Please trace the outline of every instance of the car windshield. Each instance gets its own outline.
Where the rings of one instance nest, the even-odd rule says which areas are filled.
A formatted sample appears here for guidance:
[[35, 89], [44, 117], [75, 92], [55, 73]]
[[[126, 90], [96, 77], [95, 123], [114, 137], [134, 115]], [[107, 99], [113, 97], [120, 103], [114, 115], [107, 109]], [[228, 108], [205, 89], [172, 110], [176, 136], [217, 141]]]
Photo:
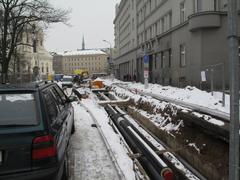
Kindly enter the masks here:
[[0, 111], [1, 109], [0, 118], [0, 126], [18, 126], [27, 125], [25, 126], [33, 125], [37, 125], [38, 123], [36, 113], [36, 105], [34, 95], [33, 93], [23, 93], [19, 94], [0, 94]]
[[71, 82], [72, 80], [72, 78], [63, 78], [63, 81], [67, 81]]

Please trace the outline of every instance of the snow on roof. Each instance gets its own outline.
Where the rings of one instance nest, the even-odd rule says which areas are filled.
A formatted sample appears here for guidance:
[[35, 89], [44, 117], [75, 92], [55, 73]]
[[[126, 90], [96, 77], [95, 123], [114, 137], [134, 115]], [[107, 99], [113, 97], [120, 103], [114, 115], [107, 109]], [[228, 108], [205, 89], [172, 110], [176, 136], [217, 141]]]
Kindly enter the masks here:
[[58, 53], [59, 55], [66, 56], [82, 55], [107, 55], [106, 53], [100, 50], [88, 49], [84, 50], [80, 50], [72, 51], [66, 51], [62, 53]]

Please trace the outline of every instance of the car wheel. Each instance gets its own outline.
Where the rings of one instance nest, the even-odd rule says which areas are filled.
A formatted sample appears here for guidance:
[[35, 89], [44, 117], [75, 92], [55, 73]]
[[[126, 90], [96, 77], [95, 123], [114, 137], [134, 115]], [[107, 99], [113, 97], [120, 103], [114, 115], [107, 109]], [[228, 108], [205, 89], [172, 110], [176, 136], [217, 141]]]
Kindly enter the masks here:
[[64, 165], [63, 170], [62, 179], [60, 180], [68, 180], [70, 176], [69, 173], [69, 168], [67, 155], [65, 155]]
[[71, 130], [71, 134], [74, 134], [75, 132], [75, 125], [74, 120], [72, 126]]

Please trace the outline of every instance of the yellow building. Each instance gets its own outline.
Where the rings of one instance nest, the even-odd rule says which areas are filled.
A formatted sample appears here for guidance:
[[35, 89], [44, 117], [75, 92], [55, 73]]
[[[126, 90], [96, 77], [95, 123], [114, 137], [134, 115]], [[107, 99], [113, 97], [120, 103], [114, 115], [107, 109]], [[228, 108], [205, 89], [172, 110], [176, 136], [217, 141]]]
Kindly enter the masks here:
[[86, 49], [81, 49], [83, 50], [71, 51], [66, 51], [63, 53], [59, 53], [57, 54], [63, 57], [60, 59], [59, 59], [62, 63], [62, 73], [70, 75], [70, 74], [74, 74], [75, 71], [79, 69], [83, 69], [89, 72], [89, 74], [96, 73], [107, 73], [108, 63], [107, 61], [108, 55], [104, 52], [100, 50]]

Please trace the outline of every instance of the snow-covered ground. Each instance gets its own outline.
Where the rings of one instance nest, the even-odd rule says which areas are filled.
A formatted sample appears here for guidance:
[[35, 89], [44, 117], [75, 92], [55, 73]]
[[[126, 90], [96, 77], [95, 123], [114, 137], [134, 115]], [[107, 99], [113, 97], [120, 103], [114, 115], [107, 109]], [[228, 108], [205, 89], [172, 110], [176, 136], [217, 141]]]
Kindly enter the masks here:
[[127, 154], [127, 151], [120, 137], [114, 132], [109, 124], [109, 119], [108, 115], [102, 107], [96, 104], [96, 100], [92, 94], [88, 99], [83, 99], [80, 104], [73, 103], [75, 111], [75, 115], [76, 131], [71, 140], [71, 150], [70, 154], [73, 168], [72, 172], [74, 180], [90, 180], [94, 179], [101, 180], [115, 180], [119, 179], [134, 180], [135, 176], [133, 168], [133, 163]]
[[132, 92], [145, 92], [154, 94], [162, 96], [173, 99], [174, 100], [179, 100], [184, 102], [193, 104], [197, 105], [211, 109], [221, 111], [227, 113], [231, 112], [230, 111], [230, 98], [228, 94], [225, 95], [225, 107], [222, 107], [222, 93], [220, 92], [214, 92], [212, 97], [211, 92], [207, 92], [199, 89], [195, 87], [188, 86], [185, 88], [180, 88], [168, 86], [163, 86], [156, 84], [149, 84], [149, 86], [146, 90], [144, 87], [144, 84], [140, 83], [129, 82], [125, 82], [114, 79], [115, 80], [107, 79], [103, 79], [103, 80], [106, 85], [110, 86], [116, 83], [121, 84], [128, 88], [132, 90]]
[[[89, 99], [82, 99], [81, 104], [74, 103], [75, 112], [76, 132], [72, 139], [72, 148], [74, 159], [74, 179], [107, 179], [121, 179], [134, 180], [135, 178], [134, 166], [132, 160], [128, 157], [128, 152], [120, 136], [115, 133], [109, 123], [109, 118], [103, 107], [97, 104], [98, 99], [93, 94], [89, 94]], [[126, 96], [131, 97], [136, 103], [140, 100], [148, 102], [156, 108], [160, 109], [166, 107], [167, 102], [161, 102], [148, 96], [142, 96], [137, 92], [146, 92], [159, 95], [189, 103], [194, 104], [224, 112], [229, 114], [229, 95], [226, 95], [225, 107], [222, 107], [221, 99], [222, 101], [221, 93], [215, 91], [213, 97], [210, 92], [202, 91], [194, 87], [187, 87], [183, 89], [167, 86], [162, 86], [154, 84], [149, 84], [149, 88], [145, 89], [143, 84], [129, 82], [125, 82], [109, 79], [103, 79], [105, 85], [113, 85], [115, 88], [115, 93], [123, 94]], [[168, 119], [168, 124], [164, 118], [157, 114], [149, 114], [145, 111], [136, 109], [136, 110], [154, 122], [157, 126], [161, 127], [171, 134], [171, 131], [178, 131], [179, 127], [182, 126], [182, 120], [177, 123], [172, 122], [170, 116]], [[180, 169], [188, 175], [189, 179], [198, 179], [181, 165]], [[200, 152], [198, 146], [193, 142], [189, 142], [188, 146], [193, 148]], [[208, 121], [219, 126], [224, 125], [218, 123], [223, 123], [210, 118]], [[114, 86], [115, 83], [120, 84], [130, 90], [129, 92], [125, 89]], [[174, 164], [181, 164], [174, 158], [173, 158]], [[170, 157], [171, 153], [166, 152], [165, 155]], [[181, 107], [183, 111], [189, 111], [186, 109]], [[194, 114], [197, 116], [203, 116], [200, 114]], [[92, 127], [92, 124], [96, 124], [96, 127]]]

